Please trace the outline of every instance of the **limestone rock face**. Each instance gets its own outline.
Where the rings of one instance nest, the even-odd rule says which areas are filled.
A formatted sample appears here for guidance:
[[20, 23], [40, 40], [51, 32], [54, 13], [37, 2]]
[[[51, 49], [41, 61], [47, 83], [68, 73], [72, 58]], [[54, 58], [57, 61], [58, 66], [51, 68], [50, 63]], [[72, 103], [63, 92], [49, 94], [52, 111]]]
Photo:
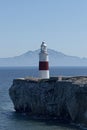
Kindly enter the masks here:
[[58, 81], [58, 79], [56, 78], [46, 80], [32, 79], [16, 79], [14, 80], [12, 85], [9, 90], [9, 94], [11, 98], [14, 105], [14, 107], [17, 112], [21, 112], [28, 113], [34, 115], [41, 115], [53, 117], [58, 117], [56, 118], [70, 120], [76, 122], [83, 123], [87, 124], [87, 77], [65, 77], [67, 78], [62, 78], [62, 81]]

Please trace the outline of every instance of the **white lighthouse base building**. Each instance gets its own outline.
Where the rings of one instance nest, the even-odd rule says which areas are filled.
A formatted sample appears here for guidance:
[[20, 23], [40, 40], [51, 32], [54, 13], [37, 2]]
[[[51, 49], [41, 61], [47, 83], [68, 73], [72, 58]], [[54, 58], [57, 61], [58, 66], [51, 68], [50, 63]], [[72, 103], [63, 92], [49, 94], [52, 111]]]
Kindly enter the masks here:
[[48, 79], [49, 79], [49, 70], [40, 70], [39, 74], [40, 78], [45, 79], [43, 78]]

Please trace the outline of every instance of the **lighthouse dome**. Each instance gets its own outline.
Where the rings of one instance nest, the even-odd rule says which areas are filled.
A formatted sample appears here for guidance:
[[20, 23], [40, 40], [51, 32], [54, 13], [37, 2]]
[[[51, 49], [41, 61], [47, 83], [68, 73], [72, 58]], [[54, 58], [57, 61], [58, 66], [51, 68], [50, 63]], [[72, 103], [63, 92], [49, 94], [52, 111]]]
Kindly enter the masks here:
[[41, 46], [42, 45], [43, 46], [47, 46], [45, 42], [42, 42]]
[[47, 52], [47, 46], [44, 41], [43, 43], [42, 41], [41, 48], [42, 53], [43, 52]]

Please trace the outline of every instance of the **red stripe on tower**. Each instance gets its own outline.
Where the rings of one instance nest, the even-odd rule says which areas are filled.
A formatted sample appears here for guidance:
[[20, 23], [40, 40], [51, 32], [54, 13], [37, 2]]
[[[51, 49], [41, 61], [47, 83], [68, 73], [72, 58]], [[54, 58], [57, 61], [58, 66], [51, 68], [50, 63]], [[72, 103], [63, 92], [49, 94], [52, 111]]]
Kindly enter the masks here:
[[39, 72], [40, 78], [46, 78], [44, 79], [49, 78], [49, 63], [47, 49], [47, 45], [43, 42], [42, 41], [41, 48], [39, 55]]
[[40, 61], [39, 64], [39, 70], [49, 70], [49, 68], [48, 61]]

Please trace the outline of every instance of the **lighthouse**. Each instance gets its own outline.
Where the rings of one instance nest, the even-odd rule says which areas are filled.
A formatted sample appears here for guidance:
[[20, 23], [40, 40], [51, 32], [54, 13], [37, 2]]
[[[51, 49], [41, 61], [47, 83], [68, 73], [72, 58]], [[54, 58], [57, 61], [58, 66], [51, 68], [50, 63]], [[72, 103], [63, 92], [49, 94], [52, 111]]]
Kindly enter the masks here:
[[42, 42], [40, 51], [39, 56], [39, 74], [40, 78], [45, 79], [49, 79], [49, 62], [47, 50], [47, 44], [46, 46], [45, 42]]

